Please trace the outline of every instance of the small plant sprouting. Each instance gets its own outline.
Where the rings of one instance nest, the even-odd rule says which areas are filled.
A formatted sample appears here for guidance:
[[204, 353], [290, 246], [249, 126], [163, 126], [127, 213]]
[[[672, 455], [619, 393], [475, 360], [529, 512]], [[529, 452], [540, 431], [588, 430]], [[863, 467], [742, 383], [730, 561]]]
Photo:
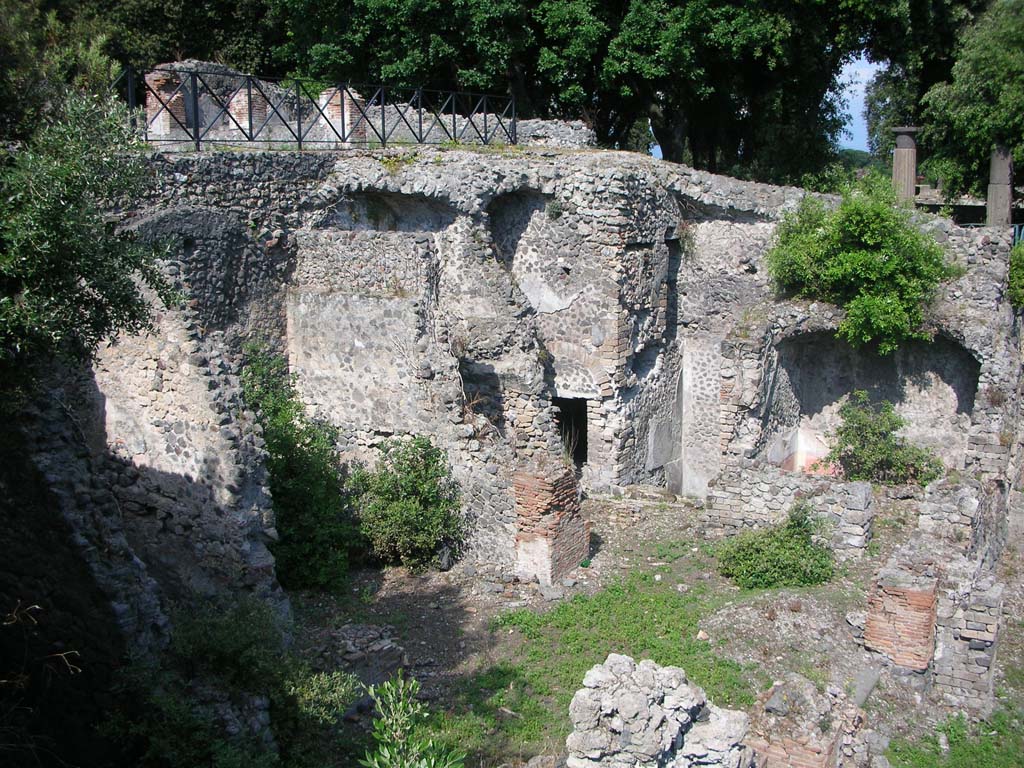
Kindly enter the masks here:
[[546, 214], [549, 220], [553, 221], [559, 219], [565, 211], [563, 205], [560, 200], [552, 199], [546, 204]]
[[378, 158], [379, 162], [385, 167], [390, 175], [395, 175], [401, 171], [404, 167], [415, 162], [419, 156], [415, 151], [410, 153], [404, 153], [397, 155], [391, 155]]
[[1019, 242], [1010, 250], [1008, 277], [1007, 296], [1013, 308], [1018, 311], [1024, 307], [1024, 242]]
[[374, 702], [378, 715], [373, 724], [374, 750], [358, 763], [365, 768], [463, 768], [465, 755], [448, 749], [433, 740], [420, 736], [418, 730], [427, 716], [424, 705], [416, 698], [420, 690], [420, 685], [415, 679], [405, 678], [400, 669], [396, 676], [378, 686], [370, 686], [366, 691]]

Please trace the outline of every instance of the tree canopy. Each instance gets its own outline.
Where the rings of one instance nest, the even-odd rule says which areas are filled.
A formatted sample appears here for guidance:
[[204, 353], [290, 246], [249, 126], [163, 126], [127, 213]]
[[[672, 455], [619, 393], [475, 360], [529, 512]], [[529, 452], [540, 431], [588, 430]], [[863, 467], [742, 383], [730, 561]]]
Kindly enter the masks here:
[[[925, 93], [951, 80], [958, 41], [992, 0], [558, 0], [198, 0], [188, 3], [178, 0], [48, 0], [64, 21], [107, 34], [106, 51], [123, 63], [144, 67], [172, 59], [197, 58], [218, 61], [265, 76], [283, 75], [514, 94], [522, 117], [582, 118], [592, 125], [602, 145], [646, 150], [651, 132], [666, 159], [744, 177], [777, 182], [798, 182], [834, 162], [845, 118], [839, 76], [844, 64], [861, 54], [886, 65], [869, 86], [867, 113], [872, 151], [886, 158], [893, 144], [891, 126], [939, 120], [925, 109]], [[938, 91], [926, 101], [936, 110], [955, 109], [949, 93]], [[931, 135], [950, 145], [958, 134], [949, 125]], [[1020, 12], [1020, 0], [999, 0], [1003, 15]]]
[[8, 150], [0, 162], [0, 376], [5, 388], [22, 383], [33, 363], [58, 353], [86, 359], [104, 339], [147, 326], [150, 306], [136, 279], [167, 300], [171, 295], [156, 268], [154, 250], [137, 243], [129, 233], [118, 232], [106, 213], [113, 201], [139, 193], [146, 182], [146, 169], [124, 108], [107, 91], [114, 65], [94, 46], [61, 39], [66, 30], [53, 15], [43, 16], [36, 5], [0, 0], [0, 14], [9, 22], [0, 28], [0, 47], [6, 63], [2, 84], [12, 106], [0, 128]]
[[1017, 167], [1024, 167], [1024, 4], [1019, 0], [995, 0], [991, 7], [965, 35], [954, 64], [950, 81], [938, 83], [929, 90], [923, 101], [924, 133], [921, 140], [930, 151], [931, 171], [943, 178], [947, 193], [981, 192], [987, 182], [990, 155], [994, 146], [1003, 145], [1009, 149]]

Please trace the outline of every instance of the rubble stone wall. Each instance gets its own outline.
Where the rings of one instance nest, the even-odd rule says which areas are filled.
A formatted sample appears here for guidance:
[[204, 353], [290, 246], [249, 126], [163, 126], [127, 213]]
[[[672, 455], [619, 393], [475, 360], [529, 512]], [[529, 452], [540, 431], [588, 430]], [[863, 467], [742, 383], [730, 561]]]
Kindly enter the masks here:
[[725, 469], [709, 487], [707, 502], [701, 514], [702, 520], [713, 533], [730, 534], [745, 529], [766, 527], [784, 522], [788, 512], [795, 502], [802, 499], [808, 501], [812, 507], [828, 524], [831, 532], [831, 545], [839, 558], [859, 556], [871, 540], [876, 506], [870, 484], [865, 482], [839, 483], [827, 478], [786, 471], [772, 466], [759, 465]]

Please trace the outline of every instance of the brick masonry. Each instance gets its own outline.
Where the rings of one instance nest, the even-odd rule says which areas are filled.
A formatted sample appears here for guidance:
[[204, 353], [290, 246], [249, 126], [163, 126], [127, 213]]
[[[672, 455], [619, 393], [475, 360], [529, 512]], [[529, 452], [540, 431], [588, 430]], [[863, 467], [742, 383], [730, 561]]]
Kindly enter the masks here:
[[171, 72], [155, 71], [144, 76], [147, 87], [145, 98], [147, 129], [150, 133], [157, 135], [166, 135], [176, 130], [183, 130], [187, 123], [183, 89], [179, 90], [180, 79]]
[[516, 547], [516, 570], [520, 578], [528, 580], [535, 578], [542, 584], [551, 585], [564, 577], [589, 555], [590, 523], [583, 519], [580, 509], [578, 488], [574, 473], [569, 469], [544, 473], [519, 472], [513, 478], [517, 524]]
[[880, 576], [873, 586], [869, 601], [864, 636], [865, 646], [886, 655], [896, 665], [922, 672], [928, 668], [933, 655], [936, 614], [936, 583], [934, 579], [916, 579], [909, 583], [903, 583], [899, 576]]

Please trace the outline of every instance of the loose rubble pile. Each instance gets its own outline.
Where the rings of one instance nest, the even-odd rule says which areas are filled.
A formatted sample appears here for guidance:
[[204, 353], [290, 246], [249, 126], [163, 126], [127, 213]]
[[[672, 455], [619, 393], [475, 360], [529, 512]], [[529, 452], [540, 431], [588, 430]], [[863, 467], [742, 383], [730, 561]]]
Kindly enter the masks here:
[[699, 766], [721, 766], [725, 768], [747, 768], [755, 765], [754, 751], [742, 743], [747, 731], [748, 719], [742, 712], [718, 708], [708, 703], [702, 689], [689, 683], [684, 671], [677, 667], [662, 667], [647, 659], [637, 663], [626, 655], [610, 654], [604, 664], [594, 666], [586, 675], [570, 706], [570, 715], [574, 730], [567, 740], [567, 768], [689, 768]]

